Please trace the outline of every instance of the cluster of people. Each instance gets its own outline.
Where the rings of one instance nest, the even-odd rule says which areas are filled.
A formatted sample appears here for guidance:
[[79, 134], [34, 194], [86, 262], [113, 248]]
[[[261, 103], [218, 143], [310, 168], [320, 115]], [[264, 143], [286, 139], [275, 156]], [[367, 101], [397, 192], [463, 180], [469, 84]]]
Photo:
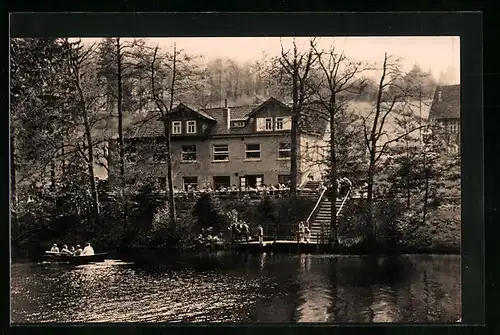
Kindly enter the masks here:
[[61, 249], [60, 250], [57, 244], [58, 243], [54, 243], [50, 251], [50, 252], [73, 256], [94, 255], [95, 253], [93, 247], [89, 244], [91, 243], [86, 243], [85, 247], [82, 249], [80, 245], [76, 245], [76, 249], [73, 245], [69, 248], [65, 243]]
[[[349, 179], [345, 177], [340, 177], [342, 178], [337, 179], [337, 194], [338, 198], [342, 198], [346, 196], [349, 191], [352, 187], [352, 183]], [[321, 182], [317, 189], [317, 192], [320, 193], [324, 190], [327, 189], [327, 186]]]
[[[246, 222], [242, 222], [235, 224], [232, 226], [233, 232], [233, 239], [239, 240], [243, 239], [248, 242], [251, 238], [251, 234], [249, 226]], [[262, 245], [264, 236], [263, 228], [261, 224], [259, 224], [257, 228], [257, 233], [256, 235], [258, 240]]]
[[216, 189], [210, 188], [212, 187], [200, 188], [191, 184], [187, 185], [186, 190], [180, 190], [174, 186], [174, 193], [177, 194], [200, 193], [218, 193], [241, 192], [262, 192], [285, 191], [289, 191], [290, 187], [284, 184], [280, 183], [280, 184], [270, 186], [263, 184], [254, 187], [250, 186], [247, 186], [243, 188], [239, 188], [235, 185], [227, 186], [221, 186]]

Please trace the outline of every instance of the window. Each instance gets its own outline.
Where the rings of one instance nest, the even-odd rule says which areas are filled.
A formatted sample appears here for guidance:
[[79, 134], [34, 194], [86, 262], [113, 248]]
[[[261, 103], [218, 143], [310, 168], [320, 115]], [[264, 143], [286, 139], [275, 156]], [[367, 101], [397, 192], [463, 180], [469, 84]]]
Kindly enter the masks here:
[[230, 176], [215, 176], [213, 177], [214, 183], [214, 189], [217, 190], [221, 188], [221, 187], [228, 188], [230, 187]]
[[285, 117], [276, 117], [275, 120], [275, 126], [276, 130], [290, 130], [291, 128], [291, 118], [287, 116]]
[[231, 123], [231, 127], [234, 128], [241, 128], [245, 127], [245, 121], [234, 121]]
[[273, 119], [271, 118], [256, 118], [257, 122], [256, 127], [257, 127], [257, 131], [272, 131], [273, 129]]
[[185, 162], [189, 162], [196, 161], [197, 157], [196, 152], [196, 145], [184, 145], [180, 148], [182, 149], [181, 156], [181, 161]]
[[[243, 188], [246, 187], [254, 188], [259, 187], [262, 185], [263, 181], [263, 175], [247, 175], [244, 177], [245, 181], [243, 184], [244, 186], [239, 185]], [[241, 179], [240, 182], [241, 184]]]
[[213, 145], [213, 160], [216, 161], [228, 161], [229, 159], [229, 154], [228, 145], [226, 144], [219, 144], [217, 145]]
[[450, 120], [449, 125], [448, 123], [449, 132], [453, 134], [457, 133], [458, 127], [457, 122]]
[[289, 159], [291, 155], [291, 150], [290, 143], [279, 143], [278, 154], [278, 158], [281, 159]]
[[193, 190], [193, 189], [197, 188], [198, 184], [198, 182], [197, 177], [183, 177], [184, 190], [187, 191]]
[[167, 187], [167, 181], [166, 177], [158, 177], [157, 180], [157, 185], [162, 189], [166, 189]]
[[278, 182], [279, 184], [283, 184], [287, 185], [289, 184], [291, 180], [291, 176], [289, 175], [278, 175]]
[[276, 130], [283, 130], [283, 118], [279, 117], [277, 118], [276, 119]]
[[186, 133], [191, 134], [195, 134], [196, 132], [196, 121], [187, 121], [187, 129]]
[[260, 158], [260, 144], [246, 144], [246, 159], [255, 160], [261, 159]]
[[172, 124], [172, 133], [173, 135], [177, 135], [182, 133], [181, 126], [181, 122], [179, 121], [173, 121]]
[[265, 130], [272, 130], [273, 128], [272, 118], [266, 118], [265, 121]]

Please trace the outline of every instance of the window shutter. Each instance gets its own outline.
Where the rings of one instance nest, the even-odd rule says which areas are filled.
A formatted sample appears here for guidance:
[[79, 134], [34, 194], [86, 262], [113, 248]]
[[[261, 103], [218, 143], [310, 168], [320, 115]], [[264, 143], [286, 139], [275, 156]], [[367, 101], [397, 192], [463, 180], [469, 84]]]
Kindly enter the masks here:
[[287, 117], [283, 117], [283, 130], [290, 130], [291, 128], [291, 117], [289, 116], [285, 116]]
[[256, 128], [257, 126], [257, 131], [264, 131], [265, 129], [265, 118], [257, 118], [256, 121], [257, 119]]

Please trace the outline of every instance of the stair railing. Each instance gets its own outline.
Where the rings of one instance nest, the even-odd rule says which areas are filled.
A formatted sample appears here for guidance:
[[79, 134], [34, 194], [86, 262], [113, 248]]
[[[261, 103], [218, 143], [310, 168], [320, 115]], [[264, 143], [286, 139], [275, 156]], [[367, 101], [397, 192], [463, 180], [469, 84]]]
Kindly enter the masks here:
[[319, 208], [321, 203], [323, 199], [327, 189], [325, 188], [324, 187], [313, 209], [306, 220], [307, 225], [309, 226], [310, 221], [313, 217]]
[[336, 214], [337, 218], [341, 212], [342, 208], [343, 208], [346, 201], [348, 199], [351, 192], [350, 188], [344, 197], [343, 201], [342, 201], [341, 205], [338, 210]]

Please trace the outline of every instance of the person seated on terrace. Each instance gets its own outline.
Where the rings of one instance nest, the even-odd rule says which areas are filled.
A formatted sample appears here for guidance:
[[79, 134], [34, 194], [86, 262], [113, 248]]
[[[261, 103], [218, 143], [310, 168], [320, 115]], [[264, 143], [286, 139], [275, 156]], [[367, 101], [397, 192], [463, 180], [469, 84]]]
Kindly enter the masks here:
[[238, 191], [238, 187], [237, 189], [236, 185], [232, 185], [230, 188], [231, 191]]
[[188, 184], [187, 187], [187, 192], [192, 192], [193, 190], [193, 186], [190, 184]]
[[178, 188], [174, 186], [173, 189], [174, 194], [177, 194], [181, 192]]
[[50, 252], [52, 252], [59, 253], [59, 249], [56, 243], [55, 242], [50, 250]]

